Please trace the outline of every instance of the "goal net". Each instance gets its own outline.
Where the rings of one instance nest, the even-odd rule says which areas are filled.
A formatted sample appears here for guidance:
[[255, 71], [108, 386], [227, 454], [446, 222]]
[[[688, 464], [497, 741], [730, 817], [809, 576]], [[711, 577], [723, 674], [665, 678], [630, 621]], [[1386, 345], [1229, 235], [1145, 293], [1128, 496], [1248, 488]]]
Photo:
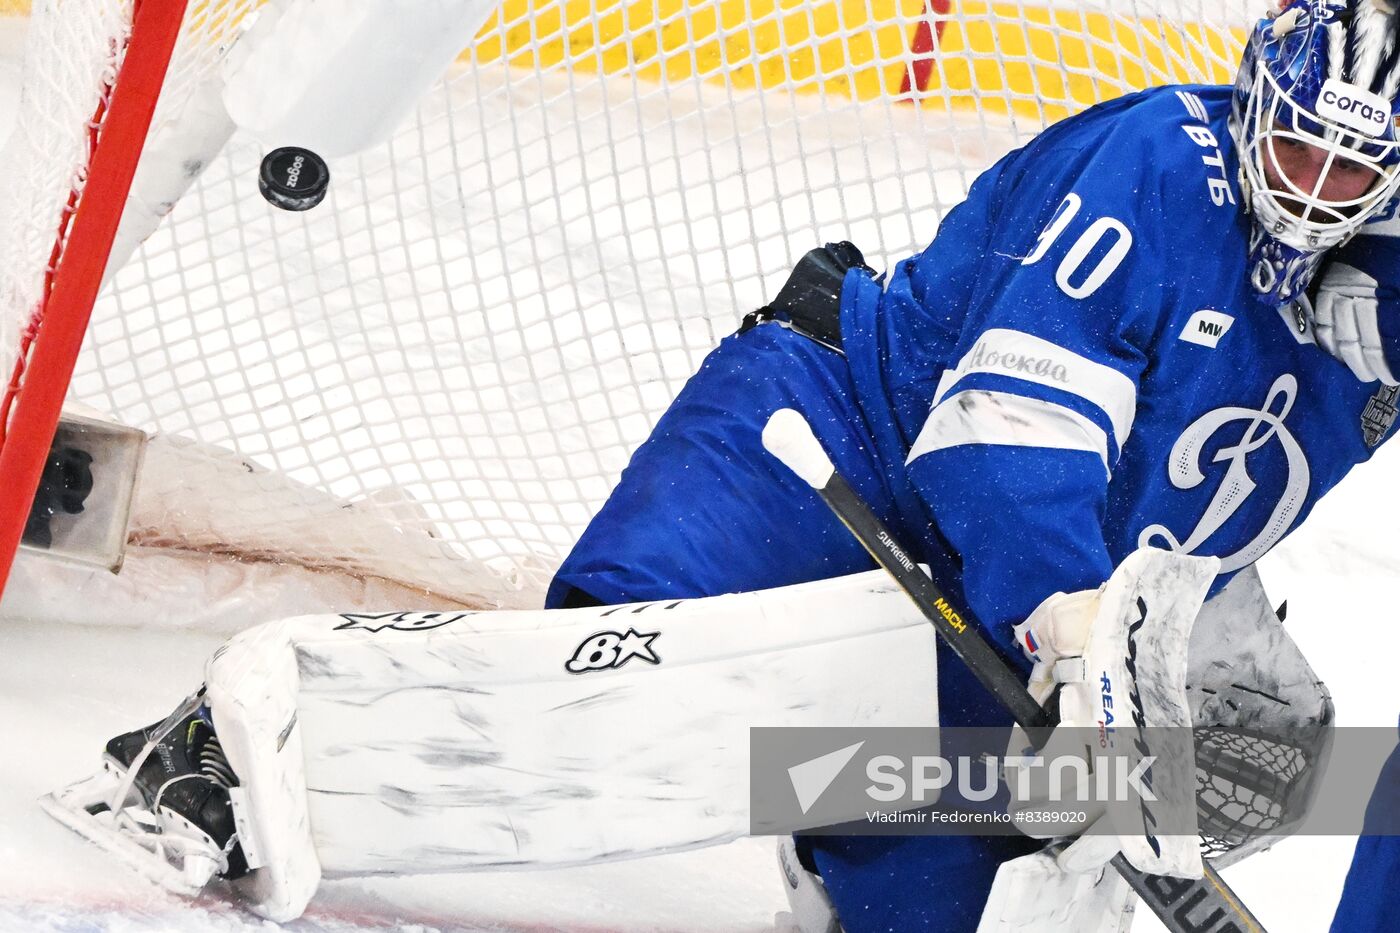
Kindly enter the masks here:
[[[923, 247], [981, 170], [1058, 118], [1138, 88], [1170, 82], [1230, 82], [1255, 7], [1200, 0], [506, 0], [386, 143], [332, 162], [326, 201], [303, 214], [276, 210], [258, 195], [261, 156], [296, 139], [256, 139], [235, 127], [219, 103], [227, 63], [255, 9], [272, 16], [300, 0], [37, 0], [12, 22], [27, 30], [22, 99], [3, 161], [7, 175], [0, 207], [0, 363], [7, 380], [4, 445], [48, 445], [54, 413], [21, 404], [46, 381], [68, 384], [66, 371], [33, 357], [54, 317], [85, 313], [82, 287], [60, 313], [48, 307], [67, 277], [102, 277], [66, 399], [152, 433], [130, 533], [135, 546], [392, 581], [431, 598], [489, 606], [536, 606], [548, 578], [658, 416], [708, 350], [778, 288], [795, 259], [821, 242], [850, 238], [877, 268]], [[113, 195], [122, 226], [113, 238], [76, 230], [99, 181], [121, 181], [123, 149], [135, 168], [129, 196]], [[124, 84], [139, 88], [141, 65], [156, 73], [149, 136], [111, 125]], [[14, 516], [30, 493], [11, 475], [0, 476], [0, 516]]]

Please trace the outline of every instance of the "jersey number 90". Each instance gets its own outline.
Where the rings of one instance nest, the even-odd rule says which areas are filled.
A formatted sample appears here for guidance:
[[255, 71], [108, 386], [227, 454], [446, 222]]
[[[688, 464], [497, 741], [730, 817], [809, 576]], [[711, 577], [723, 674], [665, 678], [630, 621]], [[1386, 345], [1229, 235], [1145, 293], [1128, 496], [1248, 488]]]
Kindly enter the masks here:
[[[1060, 261], [1055, 273], [1055, 282], [1064, 293], [1072, 298], [1083, 299], [1093, 294], [1119, 266], [1130, 250], [1132, 243], [1132, 234], [1122, 222], [1112, 217], [1101, 217], [1094, 220], [1078, 236]], [[1033, 252], [1022, 260], [1022, 265], [1031, 265], [1042, 259], [1051, 247], [1074, 222], [1082, 202], [1079, 196], [1071, 192], [1065, 196], [1046, 227], [1040, 232]], [[1093, 266], [1086, 271], [1081, 267], [1102, 242], [1108, 242]]]

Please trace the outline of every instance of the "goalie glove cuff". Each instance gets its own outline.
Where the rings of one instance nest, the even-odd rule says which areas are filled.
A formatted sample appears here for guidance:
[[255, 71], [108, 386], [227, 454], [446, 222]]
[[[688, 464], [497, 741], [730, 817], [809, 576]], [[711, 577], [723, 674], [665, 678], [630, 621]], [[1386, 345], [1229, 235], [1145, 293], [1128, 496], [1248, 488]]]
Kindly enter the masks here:
[[1057, 593], [1042, 602], [1025, 621], [1014, 627], [1016, 640], [1033, 665], [1027, 688], [1038, 703], [1045, 705], [1054, 693], [1057, 684], [1082, 682], [1088, 677], [1084, 655], [1099, 608], [1099, 590]]

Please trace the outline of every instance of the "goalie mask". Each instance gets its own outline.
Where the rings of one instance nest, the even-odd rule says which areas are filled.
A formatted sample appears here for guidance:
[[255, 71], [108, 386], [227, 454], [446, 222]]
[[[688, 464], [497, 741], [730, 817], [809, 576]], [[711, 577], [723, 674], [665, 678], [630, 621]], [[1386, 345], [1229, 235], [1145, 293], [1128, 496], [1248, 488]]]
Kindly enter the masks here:
[[1400, 50], [1397, 46], [1397, 17], [1382, 0], [1295, 0], [1253, 29], [1236, 81], [1230, 127], [1237, 144], [1246, 199], [1253, 216], [1248, 270], [1255, 289], [1271, 304], [1284, 305], [1305, 291], [1326, 250], [1347, 240], [1394, 195], [1400, 182], [1400, 129], [1397, 125], [1396, 95], [1400, 90]]

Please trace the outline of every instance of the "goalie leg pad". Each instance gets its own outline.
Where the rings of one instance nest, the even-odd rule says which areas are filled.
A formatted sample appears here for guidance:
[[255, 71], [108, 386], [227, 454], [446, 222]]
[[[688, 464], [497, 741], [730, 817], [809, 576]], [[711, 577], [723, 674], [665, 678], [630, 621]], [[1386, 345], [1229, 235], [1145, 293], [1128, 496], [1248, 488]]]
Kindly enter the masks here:
[[647, 854], [726, 841], [747, 833], [750, 726], [932, 726], [937, 724], [934, 631], [882, 571], [774, 590], [692, 600], [549, 611], [392, 613], [305, 617], [252, 630], [231, 641], [207, 667], [210, 704], [225, 751], [245, 790], [252, 854], [263, 866], [244, 887], [266, 915], [284, 917], [303, 906], [320, 874], [442, 871], [569, 864]]
[[231, 791], [235, 825], [251, 872], [233, 884], [258, 913], [280, 923], [299, 917], [319, 885], [322, 870], [312, 835], [307, 802], [302, 735], [296, 706], [301, 687], [291, 638], [294, 622], [283, 621], [256, 627], [232, 639], [217, 651], [206, 667], [207, 700], [223, 750], [241, 785]]

